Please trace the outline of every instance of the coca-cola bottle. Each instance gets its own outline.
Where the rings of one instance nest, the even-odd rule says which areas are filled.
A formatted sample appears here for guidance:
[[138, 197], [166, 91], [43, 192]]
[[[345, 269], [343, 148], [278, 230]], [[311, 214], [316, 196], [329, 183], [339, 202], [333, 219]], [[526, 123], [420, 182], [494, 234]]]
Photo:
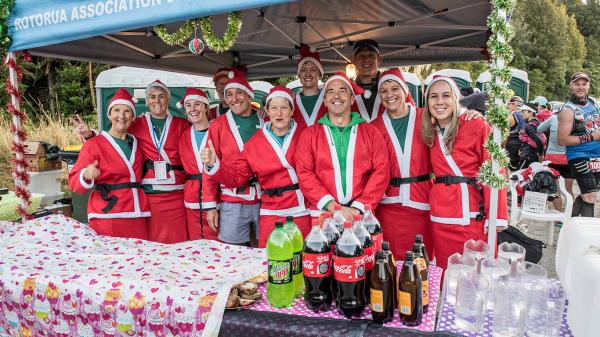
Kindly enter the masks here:
[[305, 241], [302, 254], [302, 263], [305, 287], [304, 298], [306, 306], [316, 312], [323, 311], [327, 311], [331, 309], [332, 295], [331, 290], [332, 272], [332, 263], [329, 244], [327, 239], [320, 229], [320, 224], [318, 219], [312, 220], [312, 229]]
[[[332, 216], [332, 212], [324, 212], [324, 221], [322, 227], [322, 231], [325, 236], [328, 240], [330, 247], [330, 253], [333, 257], [333, 253], [335, 250], [335, 246], [341, 234], [340, 233], [333, 223]], [[332, 280], [331, 285], [331, 289], [333, 298], [337, 298], [337, 287], [335, 281], [336, 280]]]
[[337, 292], [336, 305], [338, 312], [348, 318], [361, 315], [365, 306], [365, 276], [364, 251], [360, 242], [353, 232], [351, 222], [344, 222], [344, 231], [337, 242], [333, 257], [334, 263], [334, 278], [337, 284]]
[[360, 214], [355, 214], [354, 217], [353, 227], [352, 228], [354, 233], [363, 247], [365, 256], [365, 269], [366, 273], [365, 286], [365, 297], [368, 304], [369, 302], [369, 296], [370, 298], [369, 289], [371, 272], [374, 266], [374, 253], [373, 241], [368, 231], [364, 227], [361, 222], [361, 218], [362, 218]]
[[372, 207], [370, 204], [366, 204], [364, 208], [365, 208], [365, 212], [362, 218], [362, 223], [369, 233], [374, 243], [374, 251], [383, 250], [381, 245], [383, 240], [383, 236], [381, 227], [380, 223], [373, 214]]
[[342, 233], [344, 228], [344, 222], [346, 221], [342, 212], [342, 207], [341, 205], [336, 203], [335, 205], [334, 203], [334, 210], [333, 214], [332, 219], [334, 225], [338, 230], [339, 233]]

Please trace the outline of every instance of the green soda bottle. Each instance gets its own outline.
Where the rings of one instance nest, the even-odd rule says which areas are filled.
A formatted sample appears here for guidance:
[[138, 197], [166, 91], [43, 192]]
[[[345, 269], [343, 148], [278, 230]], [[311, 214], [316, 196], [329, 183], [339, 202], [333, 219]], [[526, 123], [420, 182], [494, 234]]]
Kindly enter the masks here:
[[276, 228], [271, 233], [268, 239], [266, 247], [268, 266], [267, 300], [271, 306], [278, 308], [290, 307], [294, 299], [294, 290], [292, 280], [292, 269], [293, 247], [292, 243], [287, 234], [284, 230], [282, 222], [275, 222]]
[[303, 294], [304, 288], [304, 279], [302, 271], [302, 260], [301, 260], [304, 241], [302, 234], [299, 229], [297, 225], [295, 224], [293, 216], [286, 216], [286, 222], [284, 226], [284, 229], [292, 243], [293, 247], [293, 258], [292, 265], [293, 281], [294, 295], [299, 296]]

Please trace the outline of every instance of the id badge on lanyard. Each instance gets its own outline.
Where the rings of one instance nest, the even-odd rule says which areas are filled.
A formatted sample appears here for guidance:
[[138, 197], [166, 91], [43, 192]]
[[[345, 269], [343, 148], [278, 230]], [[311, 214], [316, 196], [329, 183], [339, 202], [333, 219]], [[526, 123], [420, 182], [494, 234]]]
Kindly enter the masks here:
[[161, 150], [163, 146], [165, 139], [165, 135], [166, 133], [163, 126], [163, 129], [161, 135], [160, 141], [157, 139], [154, 130], [152, 134], [157, 151], [158, 155], [158, 159], [153, 162], [154, 174], [156, 180], [165, 180], [168, 178], [167, 173], [167, 162], [161, 159]]

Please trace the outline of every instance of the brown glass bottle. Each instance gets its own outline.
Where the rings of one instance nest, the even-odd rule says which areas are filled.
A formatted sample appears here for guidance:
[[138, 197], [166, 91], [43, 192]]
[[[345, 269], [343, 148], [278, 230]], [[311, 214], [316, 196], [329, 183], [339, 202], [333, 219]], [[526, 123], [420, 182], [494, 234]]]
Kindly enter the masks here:
[[406, 251], [406, 260], [402, 267], [398, 282], [398, 306], [400, 319], [405, 326], [416, 326], [421, 324], [423, 315], [422, 298], [422, 284], [418, 267], [414, 264], [412, 251]]
[[394, 292], [393, 300], [395, 309], [397, 306], [397, 288], [398, 276], [398, 272], [395, 259], [390, 249], [390, 245], [388, 241], [382, 241], [382, 248], [387, 262], [387, 266], [389, 267], [392, 277], [393, 282]]
[[371, 274], [370, 287], [370, 306], [372, 314], [372, 318], [375, 323], [383, 324], [392, 321], [394, 313], [393, 288], [393, 279], [389, 268], [387, 265], [384, 253], [382, 250], [376, 252], [376, 262]]
[[422, 296], [423, 312], [426, 313], [428, 309], [429, 297], [428, 282], [429, 270], [418, 243], [413, 243], [413, 257], [415, 265], [419, 268], [422, 284]]
[[426, 247], [423, 242], [423, 235], [421, 234], [417, 234], [415, 238], [415, 243], [418, 243], [420, 247], [420, 251], [424, 258], [427, 266], [429, 268], [430, 261], [428, 255]]

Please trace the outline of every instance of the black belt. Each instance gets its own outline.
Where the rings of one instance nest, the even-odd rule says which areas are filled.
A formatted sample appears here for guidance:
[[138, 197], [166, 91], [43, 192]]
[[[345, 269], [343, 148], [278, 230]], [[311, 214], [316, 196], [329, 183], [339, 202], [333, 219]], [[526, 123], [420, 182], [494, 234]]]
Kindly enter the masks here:
[[403, 178], [399, 177], [392, 177], [390, 180], [390, 185], [394, 187], [399, 187], [404, 184], [408, 184], [422, 182], [427, 181], [432, 179], [432, 175], [433, 174], [429, 173], [427, 174]]
[[[146, 160], [143, 165], [142, 170], [143, 176], [150, 170], [154, 170], [154, 161], [150, 160]], [[172, 170], [183, 171], [184, 171], [183, 165], [173, 165], [169, 163], [166, 163], [166, 171], [168, 172]]]
[[243, 191], [248, 188], [252, 186], [255, 186], [258, 182], [256, 176], [252, 176], [248, 181], [246, 184], [239, 186], [236, 189], [238, 192]]
[[194, 180], [201, 181], [202, 179], [202, 174], [187, 174], [186, 176], [187, 180]]
[[435, 183], [442, 183], [446, 185], [465, 183], [469, 184], [471, 186], [476, 189], [480, 193], [481, 197], [479, 204], [479, 213], [476, 217], [476, 220], [481, 221], [485, 218], [485, 208], [483, 202], [483, 190], [481, 186], [477, 182], [475, 177], [451, 176], [445, 176], [435, 177]]
[[265, 189], [264, 188], [263, 193], [271, 197], [275, 196], [280, 197], [284, 192], [298, 190], [299, 188], [299, 184], [297, 183], [291, 185], [269, 189]]
[[120, 189], [124, 189], [141, 188], [142, 186], [140, 182], [124, 182], [126, 183], [106, 184], [96, 184], [93, 189], [99, 191], [102, 200], [107, 201], [108, 205], [101, 210], [105, 213], [108, 213], [117, 203], [118, 199], [115, 195], [109, 196], [108, 192], [114, 191]]

